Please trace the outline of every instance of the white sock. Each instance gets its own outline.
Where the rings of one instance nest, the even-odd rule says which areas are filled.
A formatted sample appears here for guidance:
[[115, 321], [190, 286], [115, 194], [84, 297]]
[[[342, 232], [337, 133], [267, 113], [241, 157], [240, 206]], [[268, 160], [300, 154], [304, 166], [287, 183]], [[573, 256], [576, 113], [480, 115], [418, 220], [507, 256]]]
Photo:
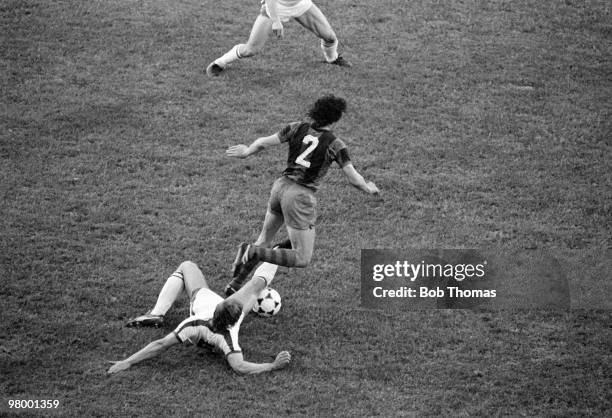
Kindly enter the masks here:
[[165, 315], [175, 301], [183, 291], [184, 287], [183, 275], [181, 271], [177, 270], [167, 279], [159, 295], [155, 306], [151, 312], [152, 315]]
[[321, 48], [327, 62], [331, 62], [335, 61], [338, 57], [339, 56], [337, 50], [338, 45], [338, 41], [336, 39], [333, 43], [329, 44], [323, 40], [321, 40]]
[[216, 58], [215, 63], [223, 68], [225, 67], [229, 64], [241, 58], [241, 57], [238, 51], [241, 44], [238, 44], [233, 47], [226, 53], [217, 59]]
[[254, 271], [253, 277], [259, 277], [265, 280], [267, 286], [271, 286], [270, 285], [273, 279], [278, 268], [278, 265], [264, 262]]

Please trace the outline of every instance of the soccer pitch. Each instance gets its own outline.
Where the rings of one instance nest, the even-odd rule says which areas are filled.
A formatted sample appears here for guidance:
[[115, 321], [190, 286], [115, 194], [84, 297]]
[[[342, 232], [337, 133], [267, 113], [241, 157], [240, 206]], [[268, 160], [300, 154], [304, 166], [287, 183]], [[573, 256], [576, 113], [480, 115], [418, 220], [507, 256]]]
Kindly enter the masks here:
[[[340, 51], [354, 66], [345, 69], [325, 64], [316, 37], [295, 22], [286, 23], [284, 40], [270, 39], [261, 55], [238, 62], [219, 77], [206, 77], [205, 66], [233, 45], [245, 41], [260, 7], [257, 1], [67, 0], [60, 1], [6, 0], [0, 4], [3, 113], [0, 117], [0, 276], [0, 413], [69, 416], [565, 416], [610, 414], [611, 360], [610, 267], [612, 246], [612, 117], [612, 17], [608, 1], [408, 1], [316, 0], [340, 38]], [[283, 170], [287, 150], [281, 146], [243, 162], [224, 157], [226, 147], [276, 132], [289, 122], [301, 119], [314, 99], [329, 92], [346, 98], [349, 110], [334, 130], [349, 147], [356, 168], [380, 187], [383, 198], [375, 200], [352, 189], [340, 171], [332, 168], [320, 191], [314, 259], [306, 269], [280, 269], [273, 286], [282, 295], [282, 310], [273, 318], [248, 317], [239, 335], [247, 360], [264, 362], [281, 350], [290, 350], [293, 360], [287, 369], [261, 376], [237, 376], [220, 358], [202, 350], [179, 347], [115, 376], [106, 376], [110, 360], [118, 360], [170, 332], [188, 313], [186, 298], [169, 312], [163, 329], [125, 329], [125, 321], [150, 309], [165, 279], [184, 259], [198, 262], [213, 290], [221, 292], [227, 282], [237, 243], [257, 239], [271, 184]], [[360, 250], [370, 248], [495, 248], [519, 251], [547, 250], [566, 265], [571, 299], [570, 310], [368, 310], [360, 305]], [[27, 408], [10, 407], [15, 400], [32, 401]]]

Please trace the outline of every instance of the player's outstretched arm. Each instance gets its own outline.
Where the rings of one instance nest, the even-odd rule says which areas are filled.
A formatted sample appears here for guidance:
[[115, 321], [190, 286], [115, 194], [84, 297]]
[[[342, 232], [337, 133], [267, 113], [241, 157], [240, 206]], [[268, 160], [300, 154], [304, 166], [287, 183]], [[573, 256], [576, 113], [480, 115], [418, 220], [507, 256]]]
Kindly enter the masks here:
[[136, 353], [126, 359], [115, 362], [112, 362], [113, 364], [106, 373], [113, 374], [125, 370], [142, 361], [155, 357], [165, 351], [172, 346], [180, 342], [172, 332], [165, 337], [152, 342]]
[[289, 352], [285, 351], [281, 351], [272, 363], [254, 363], [245, 361], [242, 353], [232, 353], [227, 356], [227, 360], [233, 370], [240, 374], [255, 374], [278, 370], [286, 367], [291, 362], [291, 356]]
[[380, 191], [376, 185], [372, 181], [366, 182], [361, 174], [357, 172], [352, 163], [344, 165], [343, 170], [344, 174], [346, 175], [349, 181], [353, 186], [366, 193], [375, 195], [379, 195]]
[[243, 144], [236, 145], [229, 147], [226, 151], [226, 155], [230, 157], [237, 158], [246, 158], [251, 155], [255, 154], [268, 147], [275, 145], [279, 145], [281, 142], [277, 133], [266, 137], [261, 137], [255, 140], [251, 145], [247, 146]]

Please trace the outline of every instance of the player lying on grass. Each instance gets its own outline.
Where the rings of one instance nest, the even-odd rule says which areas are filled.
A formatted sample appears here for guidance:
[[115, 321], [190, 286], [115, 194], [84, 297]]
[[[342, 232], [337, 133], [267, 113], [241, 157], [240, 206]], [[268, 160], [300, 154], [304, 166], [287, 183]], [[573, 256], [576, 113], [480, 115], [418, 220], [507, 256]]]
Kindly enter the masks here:
[[229, 64], [242, 58], [250, 57], [258, 53], [262, 50], [269, 35], [273, 32], [279, 39], [283, 37], [284, 31], [283, 24], [293, 19], [320, 38], [321, 46], [325, 59], [330, 64], [347, 67], [351, 65], [342, 57], [337, 54], [338, 40], [334, 31], [326, 18], [319, 8], [310, 0], [264, 0], [259, 13], [253, 25], [248, 41], [244, 44], [238, 44], [233, 47], [225, 54], [217, 59], [208, 66], [206, 71], [209, 76], [219, 76]]
[[[309, 121], [290, 123], [280, 131], [270, 136], [258, 138], [249, 146], [241, 144], [230, 147], [226, 152], [228, 156], [236, 158], [246, 158], [268, 147], [288, 143], [288, 162], [282, 176], [273, 183], [262, 230], [256, 242], [251, 245], [241, 243], [233, 266], [233, 279], [225, 288], [227, 296], [240, 289], [252, 269], [261, 261], [289, 267], [305, 267], [309, 263], [312, 256], [315, 239], [316, 200], [315, 193], [334, 160], [342, 169], [351, 184], [365, 193], [378, 195], [380, 191], [373, 182], [367, 182], [356, 170], [351, 162], [346, 145], [332, 133], [332, 125], [339, 120], [346, 109], [345, 99], [329, 95], [318, 99], [308, 112]], [[270, 249], [273, 237], [285, 222], [292, 248]]]
[[245, 361], [238, 340], [239, 328], [244, 317], [251, 311], [257, 296], [273, 279], [277, 266], [266, 263], [259, 266], [252, 278], [241, 290], [225, 300], [210, 289], [201, 271], [195, 263], [186, 261], [167, 279], [158, 297], [157, 303], [150, 313], [130, 320], [127, 326], [158, 326], [162, 324], [164, 316], [178, 297], [184, 292], [191, 297], [190, 308], [191, 316], [181, 322], [173, 332], [160, 339], [152, 342], [139, 351], [125, 359], [114, 363], [108, 370], [109, 374], [120, 372], [142, 361], [159, 355], [174, 345], [180, 344], [206, 346], [223, 355], [233, 370], [241, 374], [254, 374], [281, 369], [287, 366], [291, 359], [289, 352], [281, 351], [272, 363], [254, 363]]

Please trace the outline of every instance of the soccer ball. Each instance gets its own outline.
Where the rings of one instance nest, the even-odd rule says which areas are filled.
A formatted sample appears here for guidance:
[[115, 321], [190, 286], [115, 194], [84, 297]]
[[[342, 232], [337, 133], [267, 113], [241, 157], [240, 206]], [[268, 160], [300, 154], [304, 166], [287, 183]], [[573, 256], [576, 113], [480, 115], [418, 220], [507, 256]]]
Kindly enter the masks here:
[[275, 315], [278, 313], [281, 307], [281, 298], [278, 292], [271, 288], [264, 288], [257, 297], [256, 302], [253, 308], [254, 312], [261, 316], [268, 317]]

